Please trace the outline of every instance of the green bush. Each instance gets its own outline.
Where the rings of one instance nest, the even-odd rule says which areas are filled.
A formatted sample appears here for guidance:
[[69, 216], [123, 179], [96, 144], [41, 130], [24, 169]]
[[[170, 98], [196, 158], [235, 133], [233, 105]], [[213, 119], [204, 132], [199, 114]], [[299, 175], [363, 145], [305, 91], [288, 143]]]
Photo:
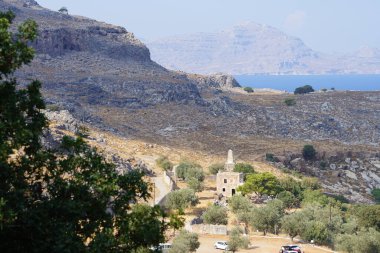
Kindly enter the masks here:
[[205, 212], [203, 213], [202, 218], [206, 224], [223, 225], [227, 225], [228, 221], [227, 209], [224, 207], [212, 205], [213, 206], [209, 206]]
[[306, 145], [303, 147], [302, 154], [305, 160], [311, 160], [315, 159], [316, 155], [317, 152], [316, 152], [315, 148], [311, 145]]
[[292, 106], [296, 105], [296, 100], [292, 98], [288, 98], [284, 100], [284, 103], [288, 106]]
[[274, 156], [274, 154], [270, 153], [266, 153], [266, 158], [265, 156], [266, 160], [267, 161], [272, 162], [276, 162], [276, 160]]
[[248, 93], [252, 93], [255, 91], [250, 87], [245, 87], [242, 89]]
[[212, 164], [211, 167], [210, 165], [208, 169], [209, 169], [210, 174], [215, 175], [220, 171], [224, 171], [225, 170], [224, 168], [224, 164], [218, 163], [216, 164]]
[[295, 89], [294, 94], [308, 94], [306, 93], [314, 92], [314, 88], [313, 90], [312, 86], [308, 85], [304, 85], [306, 86], [299, 87]]
[[170, 161], [167, 156], [163, 156], [159, 157], [156, 161], [156, 165], [165, 171], [171, 171], [173, 167], [173, 165]]

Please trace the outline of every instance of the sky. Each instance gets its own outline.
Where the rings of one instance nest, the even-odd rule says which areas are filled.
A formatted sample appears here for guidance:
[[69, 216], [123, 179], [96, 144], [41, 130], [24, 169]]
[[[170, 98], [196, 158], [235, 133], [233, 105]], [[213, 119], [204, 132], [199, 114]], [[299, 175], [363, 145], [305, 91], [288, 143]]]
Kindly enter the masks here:
[[380, 48], [380, 0], [109, 0], [105, 1], [97, 0], [36, 0], [41, 6], [54, 10], [64, 6], [68, 9], [70, 14], [84, 16], [116, 25], [123, 26], [129, 31], [134, 33], [139, 39], [148, 40], [173, 35], [200, 32], [216, 32], [246, 21], [251, 21], [276, 27], [290, 35], [298, 37], [314, 50], [327, 53], [351, 53], [362, 47], [375, 47]]

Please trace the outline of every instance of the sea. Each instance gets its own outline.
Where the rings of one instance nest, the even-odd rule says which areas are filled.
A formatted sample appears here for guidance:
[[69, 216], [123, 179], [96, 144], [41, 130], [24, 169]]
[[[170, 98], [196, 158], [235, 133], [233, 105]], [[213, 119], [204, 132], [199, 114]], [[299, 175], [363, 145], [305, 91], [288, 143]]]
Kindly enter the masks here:
[[373, 91], [380, 91], [380, 75], [239, 75], [235, 77], [242, 87], [263, 88], [268, 88], [292, 92], [298, 87], [306, 85], [311, 85], [316, 90], [333, 88], [337, 90]]

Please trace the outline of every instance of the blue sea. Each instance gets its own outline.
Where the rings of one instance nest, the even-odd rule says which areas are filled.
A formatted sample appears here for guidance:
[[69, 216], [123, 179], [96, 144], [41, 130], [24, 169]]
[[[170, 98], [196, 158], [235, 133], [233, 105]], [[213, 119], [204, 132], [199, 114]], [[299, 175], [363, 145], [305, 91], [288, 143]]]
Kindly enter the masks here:
[[270, 88], [280, 90], [284, 90], [292, 92], [298, 87], [306, 85], [311, 85], [315, 90], [335, 88], [337, 90], [346, 90], [369, 91], [380, 91], [380, 75], [239, 75], [241, 76], [234, 76], [241, 86], [256, 88]]

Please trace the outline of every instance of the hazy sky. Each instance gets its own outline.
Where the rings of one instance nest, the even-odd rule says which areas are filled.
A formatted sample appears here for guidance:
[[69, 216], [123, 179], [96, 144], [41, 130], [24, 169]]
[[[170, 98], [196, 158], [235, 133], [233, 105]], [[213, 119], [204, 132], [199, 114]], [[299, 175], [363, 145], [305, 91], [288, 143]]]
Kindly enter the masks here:
[[149, 39], [171, 35], [198, 32], [211, 32], [221, 30], [244, 21], [252, 21], [273, 26], [289, 34], [301, 38], [307, 45], [316, 50], [324, 52], [347, 52], [354, 51], [364, 46], [380, 48], [380, 0], [109, 0], [105, 1], [97, 0], [36, 0], [43, 6], [56, 11], [63, 6], [67, 7], [70, 13], [85, 16], [121, 26], [134, 33], [138, 38]]

